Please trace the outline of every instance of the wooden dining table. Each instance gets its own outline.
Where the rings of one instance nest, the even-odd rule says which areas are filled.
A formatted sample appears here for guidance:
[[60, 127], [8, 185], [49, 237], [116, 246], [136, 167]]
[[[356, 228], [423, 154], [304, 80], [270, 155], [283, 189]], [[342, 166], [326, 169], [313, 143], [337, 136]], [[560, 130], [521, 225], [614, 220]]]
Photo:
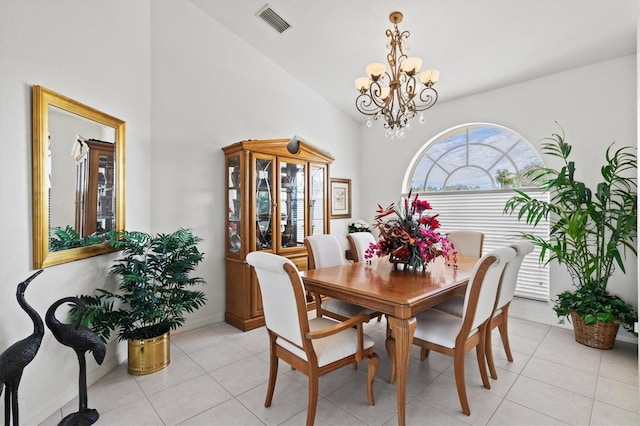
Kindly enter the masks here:
[[464, 292], [478, 258], [459, 257], [456, 266], [447, 265], [441, 256], [431, 263], [427, 269], [421, 272], [398, 270], [385, 258], [368, 262], [345, 263], [344, 265], [309, 270], [301, 272], [306, 291], [312, 293], [341, 299], [386, 314], [391, 333], [395, 341], [398, 425], [405, 425], [406, 389], [412, 342], [416, 327], [416, 314], [448, 299]]

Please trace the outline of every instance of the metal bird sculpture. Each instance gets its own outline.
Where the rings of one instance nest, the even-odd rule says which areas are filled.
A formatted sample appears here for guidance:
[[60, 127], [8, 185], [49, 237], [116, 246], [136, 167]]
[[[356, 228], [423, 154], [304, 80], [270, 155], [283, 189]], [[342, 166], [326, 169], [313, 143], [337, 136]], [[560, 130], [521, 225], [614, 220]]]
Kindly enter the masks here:
[[5, 426], [9, 426], [12, 417], [14, 426], [19, 426], [18, 393], [18, 389], [24, 368], [33, 360], [39, 349], [44, 333], [44, 325], [42, 320], [36, 311], [25, 300], [24, 293], [31, 281], [44, 270], [39, 270], [17, 286], [16, 296], [18, 303], [29, 316], [33, 322], [34, 326], [34, 331], [30, 336], [15, 343], [0, 354], [0, 395], [5, 387]]
[[[99, 417], [97, 410], [88, 408], [86, 376], [86, 365], [85, 352], [91, 351], [97, 363], [102, 364], [106, 351], [106, 344], [92, 331], [86, 327], [80, 325], [86, 308], [85, 302], [76, 297], [65, 297], [53, 303], [49, 308], [45, 316], [45, 322], [57, 340], [64, 345], [72, 348], [76, 353], [79, 364], [79, 411], [68, 415], [60, 422], [58, 426], [69, 425], [90, 425], [96, 422]], [[75, 324], [68, 324], [60, 322], [55, 315], [57, 308], [64, 303], [72, 303], [76, 305], [77, 317]]]

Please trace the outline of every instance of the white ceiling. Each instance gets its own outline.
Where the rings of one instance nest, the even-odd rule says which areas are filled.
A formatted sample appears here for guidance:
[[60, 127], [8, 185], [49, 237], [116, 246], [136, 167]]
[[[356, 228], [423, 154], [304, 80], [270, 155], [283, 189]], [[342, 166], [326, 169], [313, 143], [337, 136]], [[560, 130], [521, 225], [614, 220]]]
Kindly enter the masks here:
[[[450, 100], [594, 63], [635, 53], [640, 0], [456, 0], [391, 1], [333, 0], [268, 0], [269, 6], [292, 26], [281, 35], [255, 15], [265, 5], [267, 0], [190, 0], [198, 7], [359, 122], [366, 120], [355, 108], [356, 91], [353, 79], [365, 75], [364, 68], [370, 62], [385, 62], [387, 52], [385, 30], [393, 27], [387, 17], [396, 9], [405, 15], [398, 29], [410, 31], [411, 50], [405, 53], [423, 58], [423, 69], [433, 68], [440, 69], [441, 77], [436, 87], [439, 93], [439, 102]], [[594, 76], [594, 83], [606, 85], [606, 80], [616, 76]]]

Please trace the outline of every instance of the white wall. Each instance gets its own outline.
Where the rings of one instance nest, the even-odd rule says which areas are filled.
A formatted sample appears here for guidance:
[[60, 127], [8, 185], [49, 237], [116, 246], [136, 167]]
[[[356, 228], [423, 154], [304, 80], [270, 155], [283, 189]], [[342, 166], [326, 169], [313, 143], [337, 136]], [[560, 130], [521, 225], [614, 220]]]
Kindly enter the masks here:
[[[150, 9], [148, 0], [114, 2], [109, 0], [77, 1], [2, 1], [0, 5], [0, 232], [3, 241], [0, 245], [0, 300], [4, 301], [0, 314], [0, 352], [31, 333], [34, 327], [15, 301], [16, 285], [33, 273], [32, 239], [31, 118], [31, 85], [40, 85], [126, 121], [127, 225], [133, 228], [148, 228], [150, 221], [150, 169], [149, 164], [151, 87], [149, 82], [150, 68]], [[78, 364], [74, 351], [58, 343], [47, 328], [40, 349], [33, 362], [26, 367], [19, 390], [19, 404], [22, 424], [37, 424], [78, 394]], [[49, 306], [60, 298], [81, 293], [91, 293], [96, 286], [104, 287], [113, 255], [106, 255], [48, 268], [26, 290], [26, 300], [43, 316]], [[100, 371], [94, 360], [88, 356], [89, 377], [92, 382], [119, 361], [113, 344]]]
[[[224, 157], [222, 147], [244, 139], [288, 138], [296, 134], [312, 144], [332, 154], [337, 160], [329, 167], [332, 176], [356, 179], [357, 171], [352, 162], [358, 155], [358, 126], [337, 109], [196, 7], [190, 2], [152, 2], [152, 131], [152, 229], [167, 232], [180, 227], [188, 227], [205, 240], [200, 245], [206, 259], [198, 272], [207, 282], [207, 304], [192, 315], [187, 324], [191, 326], [224, 320], [224, 243], [225, 221]], [[331, 231], [342, 238], [346, 249], [346, 220], [331, 223]]]
[[[367, 140], [367, 149], [361, 152], [363, 164], [370, 165], [362, 170], [360, 200], [361, 214], [371, 221], [377, 204], [386, 205], [398, 199], [405, 173], [414, 154], [428, 141], [441, 132], [453, 126], [469, 122], [487, 122], [505, 126], [521, 134], [539, 150], [539, 140], [560, 130], [555, 121], [561, 125], [565, 132], [567, 142], [573, 145], [572, 156], [577, 166], [577, 178], [592, 186], [599, 181], [599, 170], [606, 148], [614, 141], [618, 147], [628, 145], [637, 147], [636, 74], [636, 56], [633, 55], [561, 73], [465, 98], [438, 104], [424, 114], [427, 121], [424, 125], [415, 124], [403, 140], [386, 140], [381, 125], [377, 123], [371, 128], [361, 127], [360, 141]], [[637, 259], [631, 254], [626, 263], [627, 275], [617, 274], [611, 279], [609, 290], [635, 305], [638, 299]], [[555, 325], [558, 321], [549, 304], [517, 299], [511, 309], [511, 315]], [[570, 287], [569, 276], [562, 267], [551, 266], [550, 291], [552, 297]], [[557, 159], [543, 156], [543, 161], [550, 166], [557, 165]], [[627, 333], [621, 332], [622, 337], [635, 339]], [[599, 80], [597, 76], [607, 76], [606, 81]]]

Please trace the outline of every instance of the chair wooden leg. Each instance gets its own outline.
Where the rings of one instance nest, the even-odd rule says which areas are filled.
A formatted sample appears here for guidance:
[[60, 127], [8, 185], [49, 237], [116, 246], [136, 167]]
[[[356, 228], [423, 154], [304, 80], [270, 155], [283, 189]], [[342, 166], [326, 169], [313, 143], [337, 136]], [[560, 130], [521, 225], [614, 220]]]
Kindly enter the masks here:
[[491, 327], [487, 327], [487, 331], [484, 345], [486, 361], [489, 369], [489, 373], [492, 379], [497, 380], [497, 372], [495, 366], [493, 355], [492, 346], [492, 332]]
[[395, 340], [389, 334], [385, 341], [385, 345], [389, 359], [390, 363], [390, 369], [389, 384], [393, 384], [395, 380], [396, 370], [395, 347]]
[[365, 359], [368, 365], [367, 374], [367, 393], [369, 405], [374, 406], [375, 404], [374, 398], [373, 385], [378, 368], [380, 363], [380, 357], [374, 353]]
[[270, 368], [268, 386], [267, 393], [265, 401], [265, 407], [270, 407], [273, 397], [278, 370], [278, 359], [275, 353], [275, 347], [272, 346], [271, 350], [270, 359]]
[[315, 416], [317, 407], [318, 393], [318, 378], [319, 378], [317, 370], [311, 367], [308, 378], [309, 387], [308, 404], [308, 410], [306, 422], [306, 426], [313, 426], [315, 420]]
[[462, 350], [458, 350], [454, 352], [454, 371], [456, 383], [457, 390], [461, 406], [462, 411], [465, 415], [470, 416], [470, 410], [467, 398], [465, 385], [464, 370], [464, 354]]
[[484, 388], [489, 389], [491, 388], [487, 373], [486, 364], [485, 344], [487, 329], [488, 331], [489, 326], [488, 322], [481, 326], [479, 331], [480, 337], [478, 344], [476, 347], [476, 352], [478, 364]]
[[424, 347], [421, 347], [421, 349], [420, 360], [423, 361], [429, 356], [430, 352], [430, 350]]
[[502, 316], [500, 325], [498, 327], [503, 344], [506, 356], [509, 362], [513, 362], [513, 358], [510, 347], [508, 335], [508, 311], [511, 304], [507, 304], [504, 308], [503, 306], [501, 317]]

